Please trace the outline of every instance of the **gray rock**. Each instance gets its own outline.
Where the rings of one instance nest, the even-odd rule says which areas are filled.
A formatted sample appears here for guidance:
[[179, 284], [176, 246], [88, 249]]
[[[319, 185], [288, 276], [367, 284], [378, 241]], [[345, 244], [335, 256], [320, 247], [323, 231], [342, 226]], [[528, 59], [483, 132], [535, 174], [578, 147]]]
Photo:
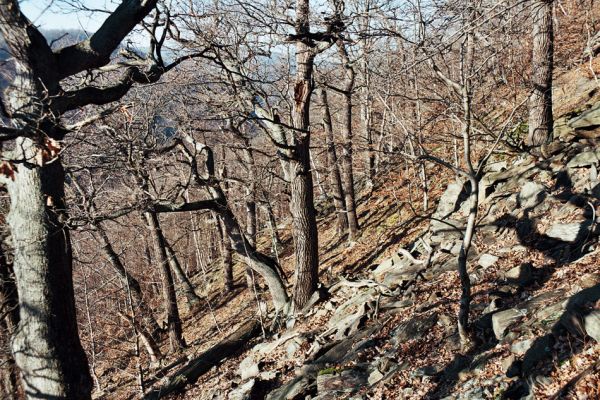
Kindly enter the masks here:
[[531, 263], [527, 262], [511, 269], [503, 275], [509, 283], [514, 284], [521, 286], [526, 286], [532, 282], [533, 276], [533, 267]]
[[595, 106], [569, 121], [570, 126], [576, 129], [589, 128], [597, 126], [600, 126], [600, 103], [595, 105]]
[[258, 364], [253, 356], [248, 356], [241, 362], [238, 368], [238, 373], [243, 381], [258, 376], [260, 372]]
[[528, 350], [523, 358], [522, 371], [523, 375], [532, 375], [540, 362], [544, 360], [551, 360], [552, 354], [552, 348], [554, 344], [554, 339], [552, 335], [547, 335], [536, 339]]
[[422, 266], [418, 264], [412, 264], [411, 260], [399, 254], [394, 254], [393, 256], [383, 261], [371, 274], [374, 280], [387, 286], [393, 287], [402, 281], [402, 280], [413, 279], [415, 274], [422, 269]]
[[251, 400], [251, 393], [256, 381], [252, 379], [233, 390], [229, 393], [227, 399], [230, 400]]
[[290, 400], [299, 398], [303, 398], [302, 394], [306, 393], [310, 390], [311, 382], [309, 378], [304, 376], [297, 377], [287, 384], [271, 392], [266, 396], [266, 400]]
[[289, 358], [292, 358], [293, 356], [296, 352], [301, 346], [297, 341], [293, 340], [291, 341], [290, 341], [286, 347], [286, 352]]
[[546, 236], [566, 242], [572, 243], [584, 238], [586, 236], [592, 221], [586, 220], [585, 221], [569, 223], [557, 223], [551, 226], [545, 233]]
[[506, 373], [515, 361], [515, 357], [514, 355], [510, 355], [509, 357], [503, 359], [501, 363], [501, 370], [505, 373]]
[[431, 365], [427, 365], [429, 366], [420, 367], [410, 373], [411, 377], [418, 377], [435, 376], [438, 372], [436, 367]]
[[425, 317], [416, 317], [408, 321], [401, 323], [392, 333], [392, 342], [399, 344], [411, 340], [419, 338], [426, 334], [437, 322], [438, 318], [436, 314], [432, 314]]
[[482, 254], [479, 258], [478, 263], [481, 267], [485, 269], [490, 267], [495, 264], [498, 260], [499, 258], [496, 256], [489, 254]]
[[464, 189], [464, 182], [455, 182], [448, 185], [444, 193], [441, 197], [439, 201], [438, 206], [433, 216], [434, 218], [443, 219], [456, 211], [459, 207], [460, 203], [464, 196], [462, 196]]
[[517, 321], [522, 318], [525, 314], [522, 310], [514, 309], [508, 309], [503, 311], [497, 312], [492, 315], [492, 327], [495, 335], [498, 340], [504, 338], [506, 330]]
[[585, 330], [588, 336], [592, 337], [596, 342], [600, 343], [600, 310], [595, 310], [589, 314], [584, 317], [584, 324]]
[[567, 168], [572, 168], [587, 167], [596, 164], [600, 161], [600, 149], [593, 151], [587, 151], [579, 153], [572, 158], [567, 164]]
[[522, 187], [519, 193], [518, 198], [518, 203], [522, 209], [533, 209], [543, 201], [547, 193], [546, 188], [542, 185], [538, 183], [531, 181], [527, 181]]
[[365, 370], [358, 368], [353, 368], [340, 371], [334, 369], [328, 370], [324, 370], [317, 375], [317, 390], [320, 395], [328, 392], [334, 392], [351, 393], [357, 391], [368, 383], [368, 377]]
[[527, 339], [525, 340], [519, 341], [512, 344], [510, 348], [511, 352], [517, 355], [522, 355], [526, 353], [531, 347], [532, 346], [534, 341], [531, 339]]
[[384, 377], [383, 373], [377, 369], [374, 369], [369, 375], [368, 379], [368, 383], [369, 385], [373, 385], [378, 382], [382, 380]]

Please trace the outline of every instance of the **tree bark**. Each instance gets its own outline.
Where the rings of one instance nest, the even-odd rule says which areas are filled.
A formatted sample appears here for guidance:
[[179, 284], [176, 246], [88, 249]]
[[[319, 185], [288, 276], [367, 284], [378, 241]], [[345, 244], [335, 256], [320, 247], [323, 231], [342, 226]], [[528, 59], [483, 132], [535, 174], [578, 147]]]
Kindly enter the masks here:
[[[59, 159], [44, 166], [17, 164], [14, 179], [7, 186], [11, 202], [8, 218], [14, 245], [14, 269], [19, 300], [19, 324], [13, 338], [12, 347], [15, 361], [20, 370], [25, 393], [28, 398], [84, 399], [90, 398], [92, 383], [86, 355], [79, 340], [72, 276], [72, 261], [69, 230], [62, 224], [66, 219], [64, 200], [64, 172]], [[33, 159], [40, 149], [31, 139], [17, 139], [17, 147], [23, 151], [23, 160]]]
[[343, 146], [342, 165], [346, 210], [347, 210], [349, 241], [353, 241], [357, 238], [359, 230], [359, 224], [356, 209], [353, 164], [353, 147], [352, 143], [353, 139], [352, 120], [352, 93], [354, 89], [355, 73], [348, 56], [343, 39], [337, 39], [338, 52], [345, 72], [345, 77], [342, 90], [343, 101], [342, 106], [342, 134], [344, 139]]
[[333, 194], [333, 201], [337, 216], [337, 230], [338, 234], [342, 234], [346, 232], [348, 228], [348, 221], [345, 206], [345, 201], [337, 155], [336, 151], [332, 124], [327, 94], [324, 88], [319, 91], [323, 108], [323, 123], [326, 136], [327, 158], [331, 189]]
[[553, 57], [554, 49], [553, 14], [553, 0], [535, 0], [532, 5], [533, 21], [533, 31], [532, 74], [532, 93], [529, 99], [529, 131], [527, 139], [527, 145], [537, 147], [550, 142], [552, 138], [553, 123], [552, 106]]
[[165, 308], [167, 319], [167, 326], [169, 337], [171, 351], [175, 352], [185, 347], [185, 343], [182, 336], [182, 325], [179, 313], [174, 284], [173, 279], [169, 265], [169, 259], [167, 254], [165, 241], [164, 237], [157, 214], [153, 212], [145, 212], [144, 215], [152, 239], [155, 255], [155, 261], [159, 264], [162, 286], [163, 304]]
[[233, 264], [231, 240], [227, 234], [224, 224], [220, 218], [216, 213], [214, 217], [219, 235], [220, 240], [220, 244], [221, 262], [224, 278], [224, 288], [226, 292], [232, 291], [233, 287]]
[[298, 312], [307, 302], [317, 287], [318, 279], [318, 235], [314, 205], [313, 181], [310, 163], [310, 101], [313, 89], [313, 66], [315, 54], [313, 49], [307, 42], [310, 32], [309, 13], [310, 15], [309, 0], [297, 0], [295, 28], [296, 34], [299, 38], [296, 42], [296, 77], [294, 85], [294, 99], [292, 111], [292, 125], [294, 129], [293, 140], [293, 153], [289, 163], [290, 176], [291, 180], [290, 187], [291, 196], [290, 207], [292, 218], [292, 230], [295, 252], [295, 272], [296, 280], [294, 285], [293, 296], [295, 308]]

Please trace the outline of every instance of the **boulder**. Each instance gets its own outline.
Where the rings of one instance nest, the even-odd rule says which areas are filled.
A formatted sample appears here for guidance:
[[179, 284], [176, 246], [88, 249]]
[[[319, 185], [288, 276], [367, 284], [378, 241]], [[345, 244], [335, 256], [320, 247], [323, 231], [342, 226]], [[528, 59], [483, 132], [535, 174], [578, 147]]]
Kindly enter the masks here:
[[594, 339], [596, 342], [600, 343], [600, 310], [594, 310], [589, 314], [584, 317], [584, 327], [587, 335]]
[[249, 400], [252, 398], [251, 394], [256, 382], [254, 379], [252, 379], [237, 388], [231, 391], [228, 395], [227, 400]]
[[530, 349], [533, 344], [533, 339], [525, 339], [527, 340], [518, 341], [511, 344], [510, 349], [511, 352], [517, 355], [523, 355]]
[[260, 372], [258, 363], [253, 356], [248, 356], [241, 362], [238, 368], [238, 373], [243, 381], [258, 376]]
[[497, 312], [492, 315], [492, 327], [495, 335], [498, 340], [500, 340], [504, 338], [507, 329], [512, 325], [519, 320], [525, 315], [524, 311], [517, 309], [508, 309], [503, 311]]
[[593, 151], [587, 151], [576, 154], [567, 164], [567, 168], [572, 168], [587, 167], [596, 164], [600, 161], [600, 149]]
[[306, 376], [300, 376], [295, 378], [290, 382], [275, 390], [271, 392], [266, 396], [266, 400], [291, 400], [306, 397], [302, 395], [307, 393], [311, 390], [312, 384], [310, 379]]
[[510, 283], [514, 285], [522, 286], [526, 286], [533, 281], [533, 267], [531, 263], [527, 262], [511, 269], [504, 274], [504, 278]]
[[479, 257], [478, 264], [478, 265], [485, 269], [490, 267], [495, 264], [498, 260], [499, 258], [496, 256], [489, 254], [483, 254]]
[[590, 109], [582, 113], [578, 117], [573, 118], [569, 121], [569, 125], [575, 129], [588, 129], [600, 125], [600, 102]]
[[466, 198], [466, 194], [464, 190], [465, 186], [464, 182], [455, 182], [448, 185], [444, 193], [441, 197], [438, 203], [438, 207], [433, 215], [433, 218], [440, 219], [444, 219], [456, 211], [459, 207], [461, 202]]
[[371, 275], [375, 281], [389, 286], [407, 279], [412, 279], [416, 271], [420, 270], [422, 266], [417, 264], [412, 264], [411, 260], [399, 254], [395, 254], [382, 262], [376, 269], [372, 271]]
[[352, 393], [357, 391], [368, 383], [368, 376], [365, 370], [361, 368], [353, 368], [340, 370], [335, 368], [329, 368], [318, 372], [317, 380], [317, 391], [319, 395], [332, 392], [337, 393]]
[[438, 317], [435, 313], [425, 317], [420, 316], [412, 318], [409, 321], [403, 322], [392, 332], [392, 342], [399, 344], [411, 340], [420, 338], [424, 335], [437, 323]]
[[584, 220], [584, 221], [568, 223], [557, 223], [552, 225], [545, 233], [546, 236], [565, 242], [573, 243], [579, 240], [584, 238], [587, 234], [589, 229], [592, 224], [591, 220]]
[[533, 209], [543, 201], [547, 195], [547, 191], [544, 185], [531, 181], [527, 181], [522, 187], [519, 193], [517, 200], [519, 206], [524, 209]]

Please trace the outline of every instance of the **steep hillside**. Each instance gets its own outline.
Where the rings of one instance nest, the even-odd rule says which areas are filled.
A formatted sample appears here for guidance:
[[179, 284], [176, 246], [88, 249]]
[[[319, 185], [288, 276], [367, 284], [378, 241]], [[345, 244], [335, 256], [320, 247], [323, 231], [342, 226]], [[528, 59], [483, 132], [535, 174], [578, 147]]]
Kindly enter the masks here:
[[[468, 211], [468, 186], [440, 167], [435, 167], [438, 188], [430, 188], [437, 206], [433, 213], [420, 215], [413, 207], [415, 194], [400, 165], [389, 165], [375, 189], [360, 198], [359, 211], [363, 227], [362, 237], [350, 246], [337, 239], [333, 214], [320, 219], [322, 288], [302, 315], [278, 327], [262, 326], [268, 315], [265, 293], [239, 288], [226, 297], [209, 292], [205, 310], [186, 322], [186, 338], [194, 350], [156, 373], [148, 398], [158, 398], [176, 388], [169, 398], [202, 399], [411, 399], [569, 398], [586, 399], [599, 398], [600, 285], [598, 235], [600, 192], [598, 169], [600, 157], [595, 138], [600, 132], [599, 86], [583, 66], [557, 78], [557, 134], [560, 140], [543, 150], [540, 158], [524, 153], [503, 152], [492, 157], [481, 180], [479, 215], [474, 245], [469, 254], [469, 272], [472, 284], [472, 342], [470, 348], [461, 348], [456, 326], [460, 285], [457, 269], [457, 257]], [[129, 377], [113, 376], [114, 386], [125, 399], [137, 390]], [[288, 236], [287, 246], [280, 259], [289, 276], [293, 270]], [[254, 338], [244, 346], [239, 342], [223, 342], [224, 338], [236, 339], [236, 334]], [[220, 350], [233, 355], [218, 363]], [[236, 276], [242, 276], [243, 266], [238, 264]]]

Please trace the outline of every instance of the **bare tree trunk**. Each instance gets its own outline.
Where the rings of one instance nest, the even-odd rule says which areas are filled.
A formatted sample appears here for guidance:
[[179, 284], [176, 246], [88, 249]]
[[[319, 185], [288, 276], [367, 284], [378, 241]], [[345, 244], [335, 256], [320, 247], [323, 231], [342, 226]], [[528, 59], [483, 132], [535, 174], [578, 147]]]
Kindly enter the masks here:
[[296, 0], [296, 13], [295, 30], [300, 39], [296, 41], [296, 77], [294, 85], [294, 99], [292, 113], [292, 125], [294, 129], [293, 142], [293, 155], [289, 163], [291, 200], [290, 207], [293, 221], [292, 232], [295, 249], [295, 273], [296, 279], [293, 292], [294, 305], [298, 311], [305, 305], [317, 287], [318, 279], [318, 235], [314, 205], [313, 181], [310, 163], [310, 120], [309, 116], [311, 95], [313, 90], [313, 66], [315, 54], [307, 42], [310, 34], [309, 13], [310, 15], [309, 0]]
[[169, 265], [169, 261], [164, 237], [157, 214], [153, 212], [145, 212], [144, 214], [151, 236], [153, 243], [155, 255], [155, 261], [159, 264], [162, 286], [163, 303], [166, 313], [171, 352], [175, 352], [185, 347], [185, 343], [182, 336], [182, 325], [179, 313], [174, 284], [173, 279]]
[[371, 1], [365, 1], [364, 17], [359, 20], [360, 29], [365, 34], [360, 40], [361, 53], [360, 58], [360, 72], [363, 78], [360, 103], [360, 118], [366, 145], [365, 162], [365, 172], [366, 186], [371, 191], [374, 185], [373, 181], [376, 171], [376, 154], [374, 151], [373, 141], [371, 79], [371, 73], [369, 63], [371, 40], [370, 20], [371, 6]]
[[[248, 167], [248, 183], [246, 187], [246, 199], [245, 203], [246, 213], [246, 236], [249, 242], [252, 246], [256, 247], [257, 223], [257, 213], [255, 197], [256, 193], [256, 180], [254, 156], [250, 148], [250, 144], [246, 140], [246, 147], [244, 150], [244, 157]], [[254, 284], [254, 280], [252, 276], [251, 266], [247, 266], [245, 274], [248, 288], [252, 288]]]
[[354, 181], [353, 164], [353, 153], [352, 106], [352, 91], [354, 90], [355, 74], [354, 70], [350, 63], [343, 39], [338, 39], [336, 43], [338, 48], [338, 52], [345, 71], [345, 77], [342, 89], [343, 102], [342, 109], [342, 133], [344, 140], [343, 147], [342, 165], [345, 200], [348, 222], [349, 241], [353, 241], [357, 238], [359, 230], [359, 224], [356, 209]]
[[183, 270], [179, 261], [169, 242], [165, 239], [165, 248], [169, 263], [170, 268], [172, 269], [179, 282], [180, 283], [186, 297], [190, 311], [193, 313], [197, 311], [201, 304], [201, 298], [196, 294], [194, 287], [186, 274]]
[[141, 340], [150, 358], [151, 363], [155, 365], [158, 364], [162, 356], [160, 349], [158, 345], [150, 333], [145, 330], [145, 328], [138, 323], [134, 316], [132, 317], [125, 314], [121, 312], [118, 312], [119, 316], [126, 321], [131, 324], [134, 330]]
[[535, 0], [532, 5], [533, 19], [533, 35], [532, 80], [532, 93], [529, 100], [529, 131], [526, 143], [531, 146], [540, 146], [551, 141], [553, 125], [552, 104], [553, 61], [554, 45], [553, 18], [553, 0]]
[[265, 196], [264, 207], [266, 211], [268, 218], [268, 222], [271, 233], [272, 250], [272, 254], [276, 256], [279, 254], [279, 250], [283, 245], [280, 236], [278, 232], [277, 224], [275, 216], [272, 205], [269, 199]]
[[98, 223], [95, 227], [103, 250], [110, 264], [121, 279], [124, 286], [130, 290], [134, 309], [138, 309], [142, 320], [142, 324], [150, 332], [155, 335], [162, 331], [153, 315], [151, 308], [148, 305], [144, 298], [139, 281], [127, 271], [120, 258], [114, 249], [103, 227]]
[[462, 346], [465, 348], [469, 345], [469, 317], [471, 297], [471, 284], [467, 267], [467, 260], [475, 230], [476, 221], [477, 217], [479, 196], [478, 191], [478, 179], [474, 176], [470, 177], [471, 192], [469, 197], [470, 207], [470, 212], [468, 217], [467, 224], [461, 247], [459, 252], [458, 263], [458, 269], [461, 286], [461, 293], [458, 320], [458, 330]]
[[224, 288], [227, 293], [233, 289], [233, 267], [232, 248], [231, 241], [229, 237], [226, 232], [224, 224], [218, 216], [214, 213], [214, 217], [216, 224], [220, 239], [220, 243], [221, 261], [224, 278]]
[[249, 265], [264, 278], [271, 293], [275, 309], [279, 311], [286, 310], [289, 300], [282, 278], [279, 272], [280, 268], [274, 260], [267, 256], [257, 251], [253, 245], [248, 241], [240, 227], [233, 213], [227, 204], [224, 194], [217, 185], [208, 188], [214, 199], [220, 203], [218, 212], [222, 222], [226, 235], [230, 240], [231, 245], [234, 251]]
[[[19, 325], [13, 337], [12, 348], [15, 360], [20, 370], [25, 392], [28, 398], [51, 398], [90, 399], [92, 382], [85, 353], [79, 340], [72, 275], [72, 261], [69, 230], [62, 224], [66, 219], [64, 200], [64, 172], [59, 159], [43, 167], [18, 164], [14, 179], [7, 184], [11, 205], [7, 220], [11, 229], [14, 248], [14, 269], [19, 300]], [[39, 150], [32, 139], [17, 139], [17, 148], [22, 150], [24, 160], [33, 159]]]
[[326, 136], [327, 157], [327, 161], [331, 185], [331, 189], [333, 194], [333, 201], [337, 216], [337, 228], [338, 234], [342, 234], [348, 230], [348, 222], [345, 205], [345, 200], [336, 150], [335, 145], [333, 130], [327, 93], [325, 89], [320, 89], [319, 92], [323, 106], [323, 123]]
[[[192, 172], [198, 185], [206, 186], [216, 206], [211, 209], [219, 215], [223, 223], [224, 231], [229, 238], [234, 251], [250, 266], [265, 279], [273, 300], [274, 306], [277, 311], [287, 311], [289, 300], [283, 281], [279, 265], [271, 258], [261, 253], [248, 241], [241, 228], [227, 201], [225, 194], [215, 176], [214, 156], [211, 148], [196, 142], [192, 137], [187, 138], [194, 146], [196, 151], [207, 151], [206, 167], [208, 171], [209, 179], [202, 179], [196, 165]], [[182, 151], [191, 162], [195, 164], [195, 155], [183, 146]]]

